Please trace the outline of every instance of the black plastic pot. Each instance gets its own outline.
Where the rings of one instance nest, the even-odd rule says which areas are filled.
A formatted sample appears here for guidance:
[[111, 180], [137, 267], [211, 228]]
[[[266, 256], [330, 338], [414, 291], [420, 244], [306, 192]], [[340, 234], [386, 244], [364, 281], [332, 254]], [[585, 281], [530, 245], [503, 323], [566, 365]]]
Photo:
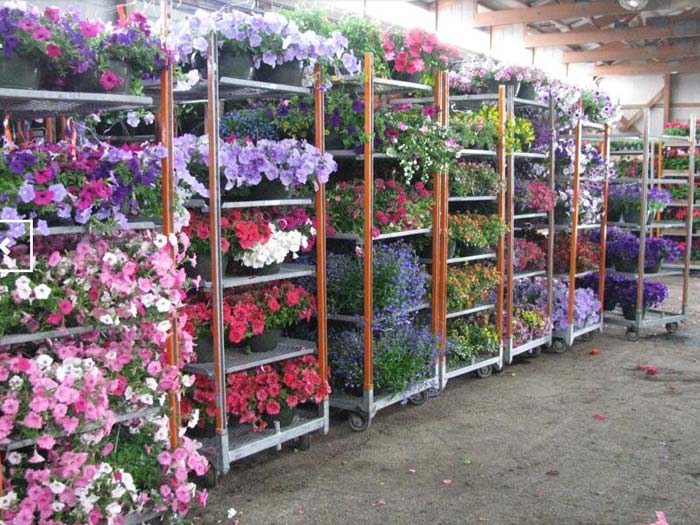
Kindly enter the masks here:
[[294, 59], [293, 61], [278, 65], [274, 68], [266, 64], [262, 64], [256, 73], [256, 77], [257, 81], [294, 86], [302, 86], [303, 74], [303, 62]]
[[615, 260], [613, 264], [616, 271], [621, 272], [629, 273], [633, 273], [637, 271], [637, 261], [633, 259], [629, 260]]
[[249, 54], [224, 54], [219, 55], [219, 77], [227, 77], [246, 80], [252, 80], [255, 75], [255, 70], [252, 58]]
[[411, 74], [404, 72], [393, 72], [392, 77], [397, 80], [419, 84], [423, 84], [422, 83], [424, 72], [419, 72]]
[[264, 333], [250, 337], [248, 341], [248, 345], [251, 351], [259, 353], [273, 351], [278, 345], [283, 331], [279, 328], [265, 330]]
[[663, 257], [658, 260], [652, 267], [647, 267], [645, 268], [645, 272], [649, 274], [655, 274], [659, 272], [664, 261]]
[[562, 204], [557, 204], [554, 209], [554, 221], [556, 225], [565, 225], [569, 224], [570, 220], [566, 207]]
[[534, 85], [530, 83], [521, 83], [518, 92], [517, 96], [522, 99], [531, 100], [535, 100], [537, 97], [537, 93], [536, 89]]
[[281, 427], [286, 427], [292, 424], [295, 414], [295, 410], [287, 406], [285, 401], [280, 401], [280, 410], [278, 414], [274, 415], [265, 414], [263, 418], [271, 427], [274, 425], [274, 421], [278, 421]]
[[37, 63], [30, 58], [19, 55], [14, 55], [8, 58], [4, 53], [0, 53], [0, 87], [4, 88], [25, 89], [39, 89], [41, 82], [41, 76]]
[[619, 222], [622, 214], [620, 209], [616, 207], [609, 207], [607, 211], [607, 218], [608, 222]]
[[[636, 305], [622, 305], [623, 316], [626, 320], [635, 321], [636, 319]], [[644, 308], [641, 317], [643, 320], [649, 308]]]
[[[207, 281], [211, 281], [212, 269], [212, 263], [211, 254], [207, 252], [196, 254], [197, 260], [197, 266], [186, 265], [185, 268], [186, 273], [189, 277], [194, 278], [198, 276]], [[225, 273], [229, 263], [229, 256], [226, 254], [222, 254], [222, 271]]]
[[482, 255], [490, 252], [490, 247], [479, 247], [474, 245], [460, 242], [459, 245], [459, 250], [460, 256], [465, 257], [471, 256]]
[[283, 185], [279, 180], [268, 180], [263, 176], [261, 182], [256, 186], [252, 187], [250, 192], [251, 200], [262, 200], [289, 199], [291, 196], [291, 187]]
[[242, 276], [265, 275], [273, 275], [279, 272], [281, 267], [280, 263], [275, 263], [258, 268], [253, 268], [243, 265], [241, 261], [231, 259], [225, 267], [225, 274], [228, 276]]
[[103, 72], [95, 71], [90, 71], [76, 78], [74, 86], [74, 90], [78, 92], [107, 92], [113, 94], [125, 94], [128, 92], [131, 78], [131, 68], [129, 64], [122, 61], [110, 60], [108, 70], [111, 71], [120, 78], [123, 82], [117, 85], [112, 90], [106, 90], [100, 82]]
[[198, 363], [210, 363], [214, 361], [214, 344], [212, 335], [210, 334], [203, 336], [197, 336], [196, 341], [195, 352], [198, 358]]

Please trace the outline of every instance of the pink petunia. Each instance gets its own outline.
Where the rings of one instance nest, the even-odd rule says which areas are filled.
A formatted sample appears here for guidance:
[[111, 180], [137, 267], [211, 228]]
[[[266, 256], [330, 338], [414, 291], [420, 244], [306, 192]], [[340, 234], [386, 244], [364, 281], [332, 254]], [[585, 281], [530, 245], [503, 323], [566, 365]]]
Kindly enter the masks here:
[[101, 25], [96, 23], [91, 23], [87, 21], [83, 21], [80, 25], [80, 32], [83, 37], [88, 38], [93, 38], [99, 35], [101, 30]]
[[54, 447], [56, 442], [53, 436], [49, 435], [50, 434], [46, 434], [37, 439], [37, 445], [41, 448], [46, 450], [50, 450]]
[[52, 203], [54, 194], [51, 190], [36, 190], [35, 192], [34, 203], [40, 206], [46, 206]]
[[38, 429], [42, 428], [43, 424], [43, 420], [41, 416], [35, 413], [31, 412], [26, 415], [22, 422], [25, 427], [34, 429]]
[[44, 16], [49, 20], [53, 22], [58, 22], [60, 19], [60, 12], [58, 8], [52, 7], [46, 7], [44, 10]]
[[48, 29], [42, 26], [38, 26], [36, 30], [34, 30], [32, 37], [37, 41], [43, 42], [51, 38], [52, 34]]
[[57, 58], [61, 56], [61, 50], [60, 46], [57, 45], [52, 43], [48, 43], [46, 47], [46, 52], [48, 57], [51, 58]]
[[67, 315], [71, 313], [73, 310], [73, 305], [70, 300], [65, 299], [61, 301], [60, 301], [58, 306], [60, 311], [63, 315]]
[[105, 90], [110, 91], [116, 87], [122, 85], [125, 81], [122, 79], [111, 70], [103, 73], [100, 78], [100, 84]]

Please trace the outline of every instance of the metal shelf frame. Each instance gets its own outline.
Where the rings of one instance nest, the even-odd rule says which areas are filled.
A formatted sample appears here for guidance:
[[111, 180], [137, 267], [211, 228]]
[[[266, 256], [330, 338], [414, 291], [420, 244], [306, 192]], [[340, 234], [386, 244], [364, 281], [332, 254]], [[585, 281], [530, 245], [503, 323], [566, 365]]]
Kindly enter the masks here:
[[[642, 173], [640, 179], [623, 179], [620, 183], [635, 182], [641, 185], [640, 219], [638, 224], [620, 223], [615, 225], [638, 233], [640, 239], [655, 236], [659, 237], [663, 235], [676, 236], [675, 232], [666, 230], [677, 228], [686, 228], [680, 232], [685, 239], [686, 246], [691, 247], [693, 238], [693, 215], [695, 204], [695, 175], [696, 115], [689, 117], [689, 137], [666, 136], [652, 137], [650, 133], [650, 111], [646, 109], [643, 115], [642, 141], [644, 145], [642, 160]], [[660, 273], [652, 274], [645, 272], [646, 243], [641, 241], [637, 264], [637, 272], [627, 275], [636, 279], [637, 283], [635, 320], [628, 320], [614, 312], [606, 312], [604, 322], [626, 326], [628, 335], [633, 339], [638, 338], [642, 329], [672, 324], [676, 326], [686, 320], [688, 312], [689, 284], [691, 266], [691, 249], [686, 249], [682, 264], [666, 265]], [[660, 212], [650, 222], [648, 215], [648, 191], [650, 187], [660, 188], [671, 184], [688, 186], [688, 193], [685, 205], [689, 210], [685, 221], [662, 221]], [[644, 313], [643, 297], [644, 293], [644, 278], [652, 279], [670, 276], [682, 276], [681, 306], [679, 311], [671, 312], [650, 309], [646, 317]], [[689, 165], [687, 170], [663, 170], [663, 147], [671, 146], [688, 148]]]
[[[206, 94], [202, 101], [206, 102], [205, 117], [209, 139], [209, 186], [211, 194], [208, 211], [211, 236], [212, 275], [207, 284], [212, 296], [212, 328], [214, 359], [203, 371], [213, 378], [216, 410], [216, 433], [205, 449], [216, 469], [224, 475], [229, 470], [232, 462], [269, 448], [280, 448], [282, 443], [319, 430], [327, 434], [329, 423], [327, 398], [317, 408], [318, 416], [305, 423], [297, 424], [287, 429], [280, 429], [278, 421], [274, 422], [274, 431], [255, 433], [245, 426], [244, 436], [236, 435], [237, 426], [229, 428], [226, 409], [227, 373], [231, 370], [245, 369], [255, 365], [257, 357], [248, 362], [242, 357], [235, 359], [225, 351], [223, 313], [223, 290], [227, 287], [264, 283], [284, 278], [293, 278], [315, 275], [317, 284], [317, 336], [316, 347], [322, 382], [327, 380], [328, 363], [327, 358], [326, 279], [326, 221], [317, 221], [316, 255], [315, 268], [284, 264], [279, 274], [223, 278], [222, 253], [219, 249], [221, 236], [220, 221], [222, 208], [253, 206], [255, 201], [222, 204], [220, 182], [219, 125], [223, 100], [247, 98], [252, 96], [277, 97], [292, 94], [307, 94], [313, 97], [314, 106], [316, 146], [323, 152], [325, 148], [324, 97], [321, 87], [321, 73], [317, 66], [314, 88], [304, 88], [223, 77], [219, 78], [217, 34], [212, 33], [208, 40]], [[325, 185], [316, 181], [317, 190], [314, 198], [316, 217], [325, 217]], [[282, 351], [279, 359], [296, 355], [295, 353]], [[276, 201], [267, 205], [289, 204]], [[189, 96], [175, 94], [185, 99]], [[199, 96], [203, 95], [200, 87]]]
[[[374, 165], [377, 160], [388, 157], [384, 154], [375, 153], [373, 140], [369, 139], [363, 145], [363, 152], [359, 155], [349, 150], [338, 151], [339, 155], [362, 161], [364, 170], [363, 234], [345, 233], [336, 234], [331, 238], [353, 241], [362, 247], [363, 255], [364, 291], [362, 316], [346, 316], [330, 315], [333, 320], [362, 324], [364, 347], [362, 396], [349, 396], [341, 392], [332, 392], [329, 401], [330, 407], [351, 411], [354, 418], [361, 418], [363, 430], [369, 427], [377, 412], [386, 407], [417, 395], [423, 396], [425, 392], [438, 386], [438, 369], [436, 364], [434, 377], [415, 385], [406, 392], [375, 396], [373, 376], [373, 363], [374, 327], [375, 321], [373, 311], [373, 248], [374, 242], [410, 236], [432, 234], [433, 260], [439, 260], [439, 243], [435, 241], [442, 236], [441, 212], [439, 207], [442, 197], [443, 174], [435, 173], [433, 187], [434, 199], [432, 227], [408, 231], [383, 234], [372, 238], [374, 211]], [[368, 51], [364, 56], [364, 74], [360, 77], [355, 77], [345, 80], [359, 86], [364, 102], [364, 132], [367, 137], [372, 137], [374, 130], [374, 113], [377, 102], [375, 95], [423, 93], [432, 92], [433, 96], [427, 100], [444, 110], [448, 83], [446, 72], [436, 72], [434, 87], [425, 85], [374, 77], [374, 56]], [[432, 330], [436, 335], [435, 316], [439, 306], [435, 292], [440, 270], [433, 268], [431, 305]], [[441, 124], [445, 125], [445, 111], [441, 111]]]
[[[548, 166], [547, 184], [553, 191], [555, 186], [555, 116], [553, 101], [539, 106], [547, 114], [553, 138], [546, 153], [532, 154], [508, 153], [506, 159], [506, 220], [508, 227], [505, 252], [505, 319], [503, 331], [504, 362], [509, 365], [517, 355], [531, 351], [543, 345], [549, 346], [551, 342], [551, 332], [542, 337], [517, 347], [514, 342], [513, 328], [515, 315], [514, 287], [516, 280], [540, 277], [546, 278], [547, 298], [545, 314], [548, 319], [552, 316], [552, 291], [554, 232], [554, 210], [544, 213], [516, 214], [515, 209], [515, 185], [517, 174], [515, 162], [516, 158], [528, 158], [546, 161]], [[522, 225], [528, 219], [540, 219], [533, 222], [543, 223], [542, 232], [547, 235], [546, 264], [544, 270], [521, 272], [516, 272], [514, 266], [515, 234], [523, 229], [515, 224]], [[516, 105], [513, 95], [513, 87], [508, 87], [507, 98], [507, 108], [508, 118], [514, 118]]]

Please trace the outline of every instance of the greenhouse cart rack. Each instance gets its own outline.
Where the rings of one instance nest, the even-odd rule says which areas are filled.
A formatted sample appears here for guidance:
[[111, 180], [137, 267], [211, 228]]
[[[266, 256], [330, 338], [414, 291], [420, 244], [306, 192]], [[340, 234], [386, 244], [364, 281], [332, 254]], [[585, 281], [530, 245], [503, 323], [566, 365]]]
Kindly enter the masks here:
[[[365, 431], [378, 411], [395, 404], [406, 402], [416, 405], [424, 403], [427, 398], [427, 391], [439, 387], [437, 364], [432, 376], [409, 387], [406, 392], [375, 395], [373, 371], [373, 351], [376, 319], [374, 315], [373, 294], [373, 243], [433, 233], [438, 235], [439, 213], [438, 206], [439, 184], [434, 185], [435, 206], [433, 212], [433, 227], [383, 234], [372, 237], [374, 201], [374, 167], [376, 159], [387, 159], [387, 154], [375, 152], [373, 143], [374, 117], [377, 96], [433, 92], [432, 102], [440, 107], [443, 81], [447, 74], [437, 73], [434, 87], [415, 83], [374, 77], [373, 53], [364, 53], [364, 74], [360, 77], [345, 77], [338, 83], [352, 86], [362, 93], [364, 104], [364, 133], [368, 137], [361, 155], [349, 150], [328, 151], [337, 158], [354, 159], [363, 163], [364, 185], [363, 215], [364, 225], [363, 234], [337, 233], [327, 238], [339, 241], [355, 242], [362, 251], [364, 272], [363, 313], [361, 317], [353, 316], [329, 315], [329, 320], [341, 323], [357, 323], [362, 325], [364, 346], [363, 363], [363, 381], [362, 396], [355, 396], [334, 390], [330, 397], [330, 407], [349, 411], [349, 426], [356, 431]], [[434, 324], [438, 304], [434, 295], [430, 307]], [[420, 306], [403, 312], [408, 315], [424, 307]], [[433, 254], [437, 248], [437, 243], [433, 239]], [[432, 280], [435, 287], [435, 274]]]
[[[604, 324], [604, 315], [602, 310], [605, 288], [604, 289], [606, 267], [605, 256], [607, 238], [607, 204], [609, 184], [608, 176], [606, 170], [602, 182], [602, 202], [601, 219], [599, 223], [591, 224], [579, 224], [580, 187], [582, 166], [581, 160], [583, 140], [599, 142], [600, 151], [606, 166], [610, 156], [610, 136], [611, 132], [609, 124], [602, 125], [585, 121], [579, 119], [573, 132], [569, 137], [573, 136], [575, 144], [573, 182], [573, 192], [571, 210], [571, 225], [565, 229], [571, 233], [571, 240], [569, 270], [568, 276], [562, 276], [568, 287], [567, 329], [553, 332], [552, 348], [556, 352], [563, 352], [570, 349], [576, 339], [588, 340], [592, 339], [596, 332], [602, 331]], [[576, 278], [587, 275], [593, 271], [577, 272], [578, 239], [580, 230], [600, 228], [600, 257], [598, 269], [599, 280], [598, 297], [601, 304], [598, 321], [589, 323], [582, 327], [576, 328], [574, 322], [575, 318], [574, 313], [576, 282]], [[585, 129], [603, 133], [592, 133], [584, 139], [584, 133]]]
[[[253, 432], [248, 425], [229, 425], [226, 409], [227, 387], [227, 375], [306, 355], [317, 354], [322, 382], [326, 380], [327, 369], [325, 277], [325, 221], [317, 221], [316, 256], [315, 266], [298, 264], [283, 264], [277, 274], [234, 277], [224, 277], [222, 255], [218, 248], [221, 238], [220, 222], [222, 210], [287, 206], [313, 206], [317, 217], [325, 217], [325, 186], [318, 183], [314, 198], [274, 199], [243, 201], [223, 201], [220, 183], [221, 161], [218, 148], [221, 110], [224, 100], [243, 100], [251, 98], [273, 98], [296, 95], [313, 98], [314, 105], [316, 146], [323, 151], [324, 112], [320, 73], [317, 68], [314, 88], [264, 82], [220, 76], [218, 71], [217, 35], [210, 35], [206, 79], [189, 91], [176, 91], [174, 95], [175, 103], [206, 102], [206, 118], [209, 153], [209, 200], [190, 200], [186, 206], [208, 213], [211, 234], [210, 245], [212, 264], [212, 276], [204, 281], [204, 286], [212, 295], [212, 310], [213, 362], [188, 365], [187, 371], [213, 379], [216, 410], [216, 433], [215, 437], [199, 439], [204, 444], [201, 450], [221, 474], [227, 473], [232, 462], [271, 448], [279, 450], [285, 442], [297, 441], [302, 449], [308, 448], [310, 434], [319, 431], [327, 434], [329, 422], [328, 400], [323, 400], [315, 410], [297, 411], [291, 424], [282, 425], [276, 419], [265, 431]], [[302, 277], [315, 277], [317, 285], [317, 341], [310, 341], [282, 338], [273, 351], [248, 354], [225, 348], [223, 316], [223, 290]]]
[[[546, 278], [546, 318], [551, 320], [552, 310], [553, 246], [554, 240], [554, 214], [553, 209], [545, 213], [515, 213], [516, 190], [515, 185], [518, 175], [516, 160], [525, 159], [547, 162], [547, 184], [554, 191], [555, 163], [555, 115], [553, 101], [546, 103], [530, 101], [524, 101], [513, 96], [514, 86], [507, 86], [507, 108], [508, 118], [514, 118], [517, 106], [531, 106], [546, 112], [551, 139], [548, 146], [548, 151], [536, 153], [511, 151], [506, 152], [506, 221], [509, 229], [506, 236], [505, 281], [504, 363], [511, 364], [516, 356], [523, 354], [539, 355], [543, 347], [550, 347], [552, 343], [552, 331], [543, 335], [517, 345], [514, 342], [513, 327], [515, 315], [514, 292], [515, 283], [519, 280], [541, 277]], [[539, 233], [546, 234], [547, 239], [546, 260], [545, 267], [530, 271], [516, 272], [514, 266], [515, 240], [517, 232], [528, 229], [537, 223], [543, 226], [534, 226]]]
[[[444, 178], [439, 203], [441, 222], [440, 250], [424, 262], [431, 264], [439, 278], [436, 284], [439, 294], [438, 309], [435, 315], [435, 329], [443, 339], [447, 339], [447, 320], [461, 319], [480, 312], [494, 314], [496, 326], [502, 325], [503, 299], [503, 281], [499, 280], [494, 301], [480, 302], [459, 310], [447, 311], [447, 275], [450, 268], [485, 261], [492, 261], [498, 272], [503, 274], [504, 246], [504, 237], [500, 236], [494, 250], [488, 253], [460, 256], [448, 256], [448, 227], [451, 213], [458, 208], [463, 211], [471, 209], [472, 205], [481, 206], [488, 205], [489, 215], [496, 216], [505, 222], [505, 195], [503, 191], [493, 194], [462, 196], [452, 195], [450, 189], [450, 173]], [[495, 162], [499, 181], [502, 186], [505, 180], [505, 143], [504, 138], [506, 115], [505, 86], [500, 86], [497, 93], [484, 95], [464, 95], [450, 96], [446, 82], [442, 107], [449, 108], [446, 119], [456, 111], [480, 106], [484, 104], [495, 104], [498, 109], [498, 143], [493, 150], [463, 149], [456, 152], [457, 159], [474, 160], [486, 160]], [[468, 361], [450, 362], [447, 356], [441, 356], [439, 363], [440, 388], [444, 389], [450, 379], [473, 373], [482, 378], [490, 376], [493, 370], [501, 371], [503, 367], [503, 344], [499, 337], [497, 353], [482, 353]]]
[[[640, 240], [645, 239], [656, 231], [663, 235], [668, 229], [680, 227], [687, 246], [691, 246], [693, 235], [692, 221], [694, 207], [695, 179], [696, 119], [694, 115], [690, 119], [689, 137], [650, 137], [649, 109], [644, 114], [642, 139], [644, 144], [641, 179], [622, 178], [617, 181], [622, 184], [632, 182], [641, 184], [641, 195], [639, 223], [620, 223], [618, 226], [638, 233]], [[687, 319], [688, 309], [688, 291], [691, 263], [691, 250], [686, 249], [682, 265], [670, 265], [662, 266], [657, 274], [646, 270], [646, 242], [640, 242], [636, 273], [621, 273], [636, 280], [636, 300], [634, 316], [629, 312], [625, 315], [615, 311], [605, 313], [605, 323], [626, 327], [626, 338], [631, 341], [639, 340], [641, 330], [663, 327], [670, 333], [674, 333], [682, 322]], [[649, 220], [648, 207], [648, 191], [650, 187], [660, 187], [667, 185], [682, 185], [688, 188], [686, 205], [688, 210], [685, 222]], [[644, 283], [645, 279], [659, 279], [680, 275], [682, 279], [681, 305], [679, 311], [669, 311], [651, 307], [645, 304]], [[688, 148], [689, 165], [687, 171], [682, 174], [675, 170], [671, 173], [664, 172], [662, 161], [663, 144]], [[658, 163], [652, 161], [655, 148], [659, 151]], [[652, 176], [656, 169], [657, 177]]]
[[[41, 90], [28, 90], [0, 88], [0, 109], [13, 119], [24, 120], [70, 116], [83, 116], [97, 112], [154, 107], [153, 97], [94, 93], [64, 92]], [[159, 219], [147, 219], [129, 223], [114, 230], [161, 230], [166, 236], [174, 231], [174, 224], [172, 200], [175, 193], [174, 180], [171, 175], [172, 157], [172, 137], [166, 130], [172, 129], [172, 114], [168, 110], [169, 90], [172, 80], [170, 70], [166, 69], [161, 74], [162, 97], [158, 102], [162, 127], [161, 142], [168, 153], [163, 162], [162, 179], [163, 217]], [[97, 327], [79, 326], [32, 333], [6, 334], [0, 337], [0, 345], [3, 349], [22, 344], [34, 344], [59, 338], [74, 337], [97, 331]], [[170, 446], [178, 446], [179, 406], [177, 394], [171, 390], [168, 394], [169, 430]], [[164, 412], [163, 406], [121, 414], [116, 417], [117, 424], [150, 418]], [[49, 227], [42, 232], [34, 231], [35, 236], [48, 236], [89, 233], [87, 226], [75, 225]], [[134, 525], [162, 517], [166, 512], [146, 510], [140, 513], [130, 513], [122, 517], [125, 524]], [[174, 366], [178, 363], [177, 335], [172, 335], [167, 342], [167, 363]], [[35, 446], [36, 439], [25, 439], [18, 441], [12, 441], [0, 448], [3, 453]], [[95, 429], [90, 427], [77, 429], [71, 434], [55, 434], [54, 438], [65, 438], [73, 434], [80, 434]], [[163, 0], [161, 7], [165, 19], [169, 19], [169, 3]], [[3, 470], [0, 465], [0, 496], [3, 492]], [[46, 133], [47, 140], [54, 140], [54, 129]]]

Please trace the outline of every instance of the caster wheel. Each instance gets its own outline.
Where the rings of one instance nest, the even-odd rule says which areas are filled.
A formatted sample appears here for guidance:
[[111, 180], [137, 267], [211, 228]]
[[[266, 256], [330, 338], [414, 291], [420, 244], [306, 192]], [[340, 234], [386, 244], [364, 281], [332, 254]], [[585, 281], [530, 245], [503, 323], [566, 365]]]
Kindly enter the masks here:
[[676, 321], [671, 323], [667, 323], [665, 326], [666, 329], [669, 334], [672, 334], [678, 331], [679, 325]]
[[528, 355], [532, 357], [537, 357], [541, 356], [542, 352], [542, 347], [540, 346], [537, 347], [532, 349], [528, 351]]
[[477, 377], [483, 379], [487, 378], [491, 375], [493, 371], [493, 367], [491, 366], [488, 366], [477, 369], [476, 372]]
[[421, 392], [409, 397], [408, 400], [409, 403], [414, 406], [418, 406], [422, 405], [426, 402], [427, 398], [427, 392], [426, 391], [422, 392]]
[[582, 335], [581, 335], [579, 339], [583, 342], [589, 342], [593, 340], [595, 335], [594, 332], [588, 332]]
[[631, 327], [627, 329], [625, 336], [627, 340], [631, 342], [635, 342], [639, 341], [640, 337], [639, 332], [635, 329]]
[[211, 462], [209, 462], [209, 467], [206, 473], [202, 476], [197, 478], [197, 484], [207, 489], [212, 489], [216, 487], [218, 483], [219, 477], [219, 472]]
[[560, 354], [565, 352], [569, 349], [569, 345], [563, 340], [559, 339], [554, 339], [551, 347], [554, 352]]
[[348, 422], [351, 429], [356, 432], [362, 432], [366, 431], [369, 426], [369, 416], [355, 412], [351, 412], [349, 416]]
[[311, 436], [308, 434], [301, 436], [295, 440], [295, 449], [302, 451], [306, 451], [310, 449], [311, 445]]
[[493, 373], [498, 374], [503, 372], [504, 368], [505, 368], [503, 364], [495, 364], [491, 366]]

